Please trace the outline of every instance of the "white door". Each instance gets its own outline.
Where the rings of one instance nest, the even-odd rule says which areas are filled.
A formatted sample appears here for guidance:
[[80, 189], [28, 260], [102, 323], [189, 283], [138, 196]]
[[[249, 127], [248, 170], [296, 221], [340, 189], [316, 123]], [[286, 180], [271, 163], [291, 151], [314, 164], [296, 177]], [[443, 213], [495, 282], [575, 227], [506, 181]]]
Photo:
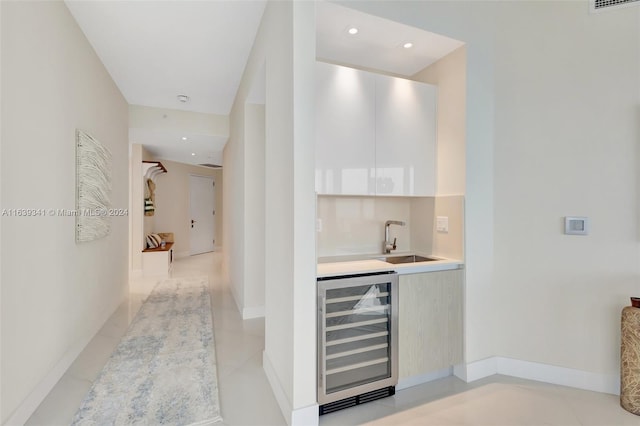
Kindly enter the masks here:
[[213, 251], [215, 239], [215, 229], [214, 225], [215, 207], [214, 195], [215, 185], [213, 177], [209, 177], [190, 175], [190, 219], [190, 254], [193, 255]]

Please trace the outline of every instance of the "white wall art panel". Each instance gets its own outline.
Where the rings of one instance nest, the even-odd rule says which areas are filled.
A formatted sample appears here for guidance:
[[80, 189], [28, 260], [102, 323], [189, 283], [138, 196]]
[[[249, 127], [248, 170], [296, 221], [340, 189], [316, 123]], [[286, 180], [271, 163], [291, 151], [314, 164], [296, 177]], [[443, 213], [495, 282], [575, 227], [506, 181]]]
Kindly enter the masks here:
[[91, 136], [81, 130], [76, 130], [76, 242], [88, 242], [107, 236], [110, 232], [111, 226], [109, 214], [112, 183], [111, 174], [112, 167], [111, 162], [111, 154], [107, 148]]

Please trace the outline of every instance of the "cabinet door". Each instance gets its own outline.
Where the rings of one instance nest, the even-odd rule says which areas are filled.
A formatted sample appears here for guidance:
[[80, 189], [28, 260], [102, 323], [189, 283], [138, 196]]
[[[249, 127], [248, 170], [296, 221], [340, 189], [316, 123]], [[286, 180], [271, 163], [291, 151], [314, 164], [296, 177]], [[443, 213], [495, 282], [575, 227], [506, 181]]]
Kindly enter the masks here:
[[399, 379], [417, 376], [444, 369], [462, 362], [463, 329], [462, 324], [463, 270], [454, 270], [399, 276]]
[[374, 179], [375, 169], [375, 82], [373, 74], [345, 67], [318, 62], [316, 72], [316, 191], [320, 194], [373, 195], [375, 191]]
[[376, 80], [376, 195], [414, 196], [435, 196], [435, 171], [436, 112], [437, 90], [435, 86], [403, 79], [377, 75]]

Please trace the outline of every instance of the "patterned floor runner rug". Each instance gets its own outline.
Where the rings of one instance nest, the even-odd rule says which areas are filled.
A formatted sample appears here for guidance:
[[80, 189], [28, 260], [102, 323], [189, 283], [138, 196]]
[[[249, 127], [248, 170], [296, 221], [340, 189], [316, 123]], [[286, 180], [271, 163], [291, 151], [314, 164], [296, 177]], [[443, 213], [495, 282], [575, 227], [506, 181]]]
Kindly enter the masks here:
[[72, 425], [203, 425], [221, 422], [218, 392], [210, 298], [207, 278], [184, 278], [163, 280], [154, 289], [142, 306], [119, 344], [87, 394], [74, 417]]

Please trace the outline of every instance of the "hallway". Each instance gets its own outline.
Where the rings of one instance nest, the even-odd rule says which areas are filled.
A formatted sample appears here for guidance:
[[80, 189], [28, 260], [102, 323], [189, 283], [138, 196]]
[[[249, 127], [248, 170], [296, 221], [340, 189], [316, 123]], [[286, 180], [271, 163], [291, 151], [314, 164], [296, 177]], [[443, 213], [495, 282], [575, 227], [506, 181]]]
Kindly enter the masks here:
[[207, 275], [211, 286], [213, 318], [221, 409], [224, 425], [284, 425], [285, 423], [262, 367], [262, 352], [264, 348], [264, 318], [243, 321], [228, 286], [223, 280], [221, 271], [222, 253], [209, 253], [176, 260], [174, 264], [171, 276], [176, 277]]
[[[618, 396], [575, 389], [551, 384], [496, 375], [468, 384], [452, 376], [400, 391], [395, 396], [320, 417], [320, 426], [367, 424], [384, 426], [391, 425], [523, 425], [535, 424], [611, 426], [640, 424], [639, 418], [620, 408]], [[207, 276], [210, 282], [221, 411], [225, 426], [272, 426], [286, 424], [262, 368], [262, 353], [264, 346], [264, 319], [242, 320], [230, 291], [221, 274], [222, 254], [209, 253], [176, 260], [170, 277]], [[132, 289], [140, 289], [121, 305], [69, 369], [29, 420], [27, 425], [68, 425], [86, 393], [122, 336], [148, 293], [160, 279], [137, 279], [132, 284]]]
[[[207, 275], [211, 290], [215, 341], [221, 410], [225, 425], [281, 425], [285, 423], [262, 368], [262, 353], [264, 346], [264, 319], [242, 320], [229, 289], [223, 281], [221, 273], [222, 254], [218, 253], [208, 253], [180, 259], [174, 262], [171, 277], [190, 277]], [[128, 327], [146, 297], [161, 278], [140, 278], [132, 281], [130, 297], [120, 306], [72, 365], [27, 422], [27, 425], [68, 425], [88, 390]]]

